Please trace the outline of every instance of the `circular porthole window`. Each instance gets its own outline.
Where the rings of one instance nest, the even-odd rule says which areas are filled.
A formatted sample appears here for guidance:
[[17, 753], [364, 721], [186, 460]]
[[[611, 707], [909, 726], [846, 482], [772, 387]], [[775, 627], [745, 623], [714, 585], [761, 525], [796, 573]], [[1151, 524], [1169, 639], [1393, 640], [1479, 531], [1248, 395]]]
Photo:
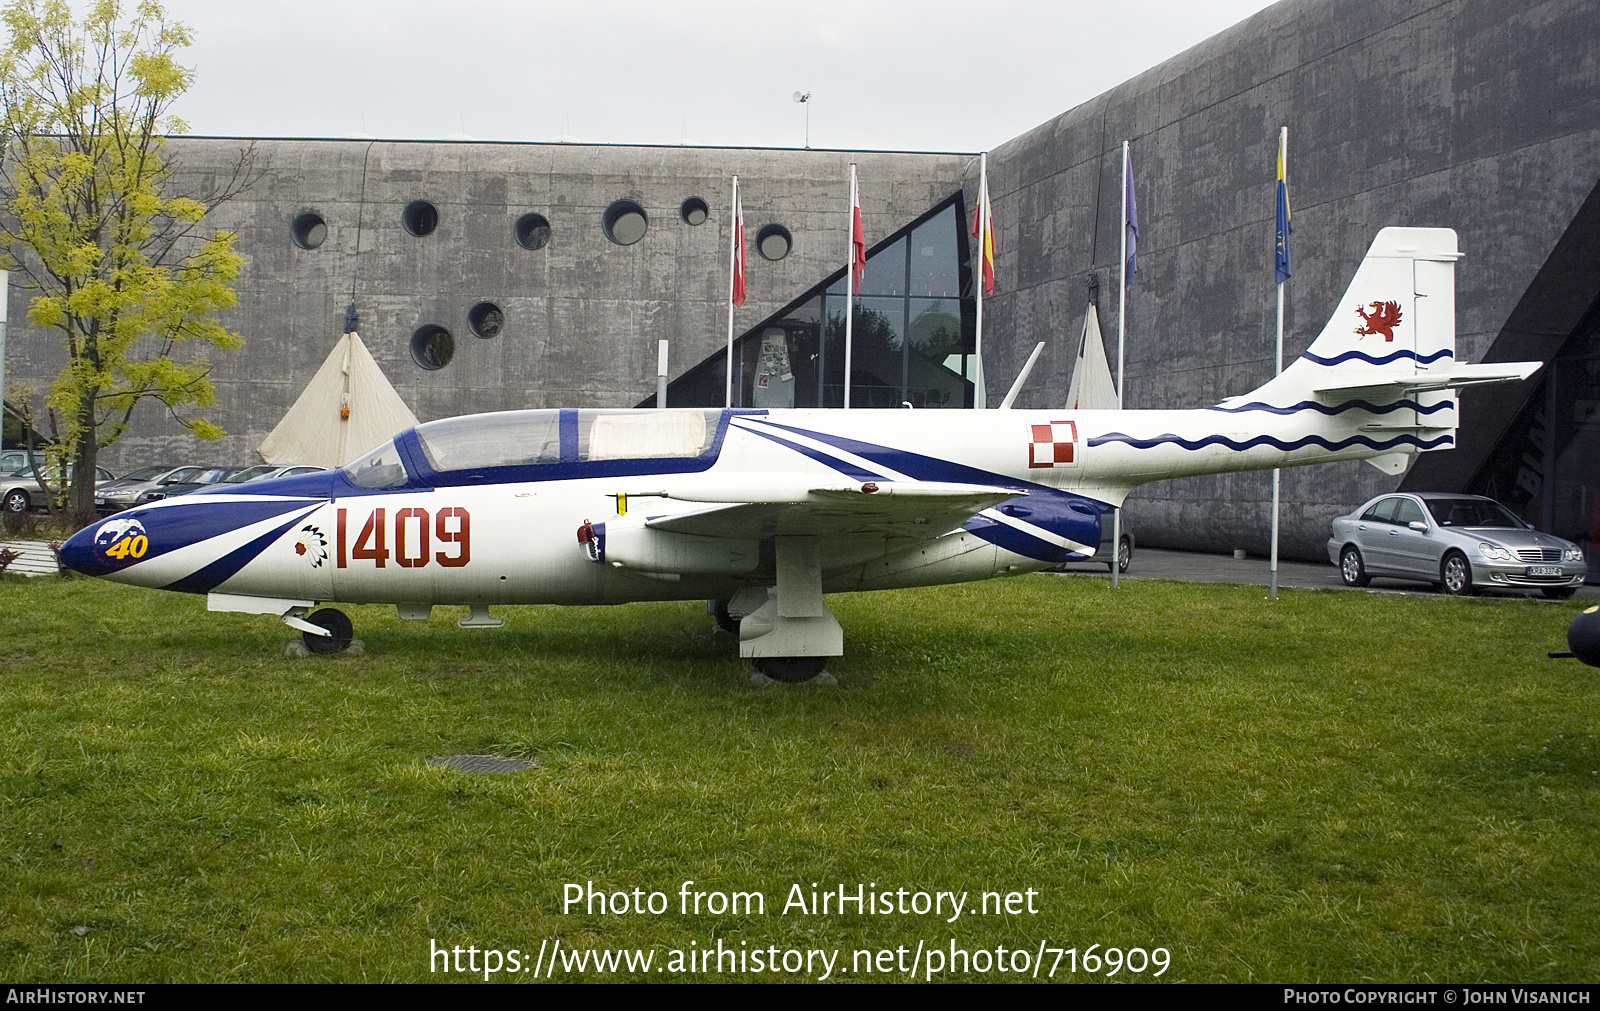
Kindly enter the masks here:
[[407, 204], [402, 213], [401, 219], [404, 227], [411, 235], [420, 237], [428, 235], [436, 229], [439, 221], [439, 214], [435, 205], [425, 200], [416, 200]]
[[709, 209], [706, 201], [698, 197], [690, 197], [683, 202], [680, 209], [682, 220], [693, 227], [703, 224], [708, 219]]
[[543, 215], [529, 212], [522, 215], [516, 219], [513, 228], [515, 240], [522, 247], [531, 250], [539, 250], [550, 242], [551, 228], [549, 221]]
[[637, 203], [631, 200], [619, 200], [614, 202], [607, 208], [602, 221], [604, 233], [612, 242], [622, 245], [629, 245], [639, 242], [644, 236], [648, 228], [648, 220], [644, 209]]
[[435, 324], [428, 324], [417, 329], [413, 334], [410, 341], [410, 353], [415, 363], [423, 369], [432, 371], [445, 367], [452, 360], [455, 348], [454, 339], [450, 332], [444, 328]]
[[316, 249], [325, 241], [327, 234], [327, 226], [325, 220], [317, 213], [308, 211], [297, 215], [291, 223], [291, 236], [296, 245], [307, 250]]
[[496, 337], [502, 330], [504, 323], [503, 311], [493, 302], [481, 301], [472, 306], [468, 313], [468, 324], [475, 336], [485, 339]]
[[757, 250], [762, 257], [771, 261], [783, 260], [789, 253], [792, 246], [792, 237], [788, 229], [779, 224], [769, 224], [762, 227], [758, 233], [756, 242]]

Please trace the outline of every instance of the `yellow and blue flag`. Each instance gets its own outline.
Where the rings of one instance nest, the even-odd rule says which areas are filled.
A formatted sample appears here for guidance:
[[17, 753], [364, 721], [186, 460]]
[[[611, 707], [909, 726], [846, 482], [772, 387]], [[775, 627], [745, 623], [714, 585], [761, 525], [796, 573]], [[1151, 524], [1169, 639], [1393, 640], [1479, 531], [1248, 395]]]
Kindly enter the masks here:
[[1290, 256], [1290, 237], [1292, 230], [1290, 206], [1287, 192], [1285, 138], [1280, 135], [1280, 142], [1277, 158], [1276, 233], [1275, 273], [1276, 283], [1281, 284], [1291, 277]]

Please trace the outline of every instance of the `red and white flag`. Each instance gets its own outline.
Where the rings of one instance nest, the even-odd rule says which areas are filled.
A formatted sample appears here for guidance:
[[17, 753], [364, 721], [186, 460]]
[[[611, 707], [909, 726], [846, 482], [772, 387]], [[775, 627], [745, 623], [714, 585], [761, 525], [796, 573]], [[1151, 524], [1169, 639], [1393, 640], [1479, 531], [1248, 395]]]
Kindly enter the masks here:
[[858, 190], [855, 185], [854, 173], [852, 171], [852, 268], [854, 276], [854, 290], [859, 292], [866, 263], [866, 246]]
[[731, 302], [733, 306], [742, 306], [746, 299], [744, 222], [742, 212], [742, 199], [737, 190], [737, 182], [735, 182], [733, 240]]

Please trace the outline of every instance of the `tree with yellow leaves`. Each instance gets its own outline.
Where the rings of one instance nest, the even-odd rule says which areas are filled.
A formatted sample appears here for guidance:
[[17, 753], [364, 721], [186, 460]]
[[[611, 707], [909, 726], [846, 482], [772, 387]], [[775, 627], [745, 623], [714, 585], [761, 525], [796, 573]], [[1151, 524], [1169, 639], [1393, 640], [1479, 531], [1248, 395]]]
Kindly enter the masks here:
[[174, 196], [167, 138], [185, 129], [169, 110], [193, 79], [176, 57], [191, 41], [186, 27], [167, 20], [159, 2], [144, 0], [129, 14], [117, 0], [96, 0], [80, 20], [63, 0], [14, 0], [1, 14], [9, 36], [0, 61], [0, 263], [31, 296], [28, 323], [60, 333], [66, 364], [44, 395], [40, 412], [30, 391], [22, 398], [30, 429], [46, 431], [54, 443], [44, 449], [51, 465], [36, 471], [58, 502], [83, 519], [92, 515], [96, 454], [124, 434], [135, 406], [153, 400], [199, 438], [218, 439], [222, 430], [189, 410], [214, 403], [208, 349], [238, 349], [244, 342], [216, 319], [237, 301], [232, 287], [242, 265], [232, 232], [203, 230], [205, 215], [254, 181], [253, 149], [242, 150], [232, 176], [206, 192]]

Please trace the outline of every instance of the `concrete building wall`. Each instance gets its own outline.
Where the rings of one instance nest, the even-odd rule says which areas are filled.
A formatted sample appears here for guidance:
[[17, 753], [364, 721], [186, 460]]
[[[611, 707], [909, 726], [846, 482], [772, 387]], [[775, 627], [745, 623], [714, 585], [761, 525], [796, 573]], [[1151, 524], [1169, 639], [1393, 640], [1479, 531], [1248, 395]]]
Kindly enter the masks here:
[[[955, 192], [972, 155], [709, 148], [327, 140], [254, 141], [260, 179], [206, 220], [209, 227], [235, 231], [246, 264], [237, 285], [239, 304], [223, 321], [246, 339], [243, 351], [211, 354], [218, 404], [204, 413], [228, 432], [219, 444], [198, 442], [151, 403], [137, 410], [132, 429], [101, 461], [118, 472], [162, 460], [246, 464], [321, 364], [341, 331], [346, 304], [358, 306], [362, 339], [419, 420], [513, 408], [630, 406], [654, 392], [658, 338], [671, 339], [673, 376], [715, 352], [727, 338], [730, 177], [740, 176], [748, 240], [747, 301], [736, 318], [751, 326], [846, 260], [849, 163], [857, 162], [868, 234], [882, 235]], [[31, 293], [15, 286], [11, 294], [10, 381], [43, 389], [61, 366], [59, 342], [51, 333], [23, 326]], [[203, 189], [225, 176], [249, 141], [192, 137], [171, 143], [176, 191]], [[643, 239], [626, 247], [608, 240], [601, 227], [605, 209], [618, 199], [634, 200], [646, 210], [650, 225]], [[412, 332], [432, 322], [454, 335], [455, 358], [435, 372], [417, 367], [409, 351]], [[545, 215], [552, 229], [548, 246], [530, 251], [514, 241], [512, 223], [527, 211]], [[779, 261], [763, 260], [752, 247], [759, 228], [775, 221], [794, 237], [791, 254]], [[503, 331], [491, 340], [472, 336], [466, 312], [484, 299], [496, 303], [506, 315]], [[304, 250], [291, 239], [291, 221], [307, 210], [323, 217], [329, 230], [321, 247]], [[401, 226], [402, 209], [419, 198], [438, 207], [437, 230], [419, 238]], [[682, 202], [696, 195], [711, 209], [707, 223], [692, 227], [679, 216]]]
[[[1288, 293], [1286, 361], [1301, 352], [1326, 322], [1377, 229], [1390, 225], [1453, 226], [1466, 256], [1457, 269], [1458, 358], [1477, 362], [1488, 354], [1600, 179], [1600, 5], [1577, 0], [1510, 6], [1490, 0], [1288, 0], [993, 151], [988, 161], [999, 236], [999, 293], [986, 307], [991, 334], [1018, 337], [987, 341], [991, 399], [1001, 396], [1036, 339], [1050, 341], [1022, 404], [1041, 407], [1061, 404], [1093, 272], [1114, 367], [1121, 205], [1121, 142], [1131, 140], [1141, 226], [1138, 279], [1128, 298], [1127, 405], [1134, 408], [1196, 408], [1251, 389], [1271, 377], [1275, 318], [1273, 275], [1275, 156], [1278, 127], [1289, 127], [1294, 270]], [[1271, 475], [1260, 473], [1161, 482], [1136, 491], [1128, 511], [1145, 544], [1186, 548], [1266, 550]], [[1283, 549], [1292, 556], [1321, 557], [1329, 519], [1400, 482], [1363, 463], [1349, 463], [1285, 471]], [[1467, 395], [1463, 415], [1513, 413], [1532, 384]], [[1568, 300], [1587, 308], [1595, 290]]]

